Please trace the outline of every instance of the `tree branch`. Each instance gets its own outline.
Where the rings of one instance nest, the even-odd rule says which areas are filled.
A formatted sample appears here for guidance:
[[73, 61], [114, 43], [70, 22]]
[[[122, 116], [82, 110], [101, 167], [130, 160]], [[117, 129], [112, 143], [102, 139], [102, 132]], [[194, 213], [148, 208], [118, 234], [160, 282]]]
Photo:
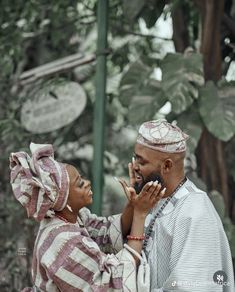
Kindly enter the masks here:
[[116, 28], [119, 32], [128, 34], [136, 36], [144, 37], [149, 38], [155, 38], [160, 39], [166, 41], [172, 41], [172, 39], [162, 37], [151, 34], [144, 34], [136, 32], [131, 31], [121, 28], [118, 26], [116, 26]]
[[22, 73], [19, 78], [19, 83], [22, 85], [28, 84], [34, 82], [39, 79], [63, 72], [69, 71], [74, 68], [93, 62], [96, 58], [96, 57], [95, 53], [89, 56], [81, 58], [81, 54], [74, 54], [76, 55], [69, 56], [65, 58], [60, 59], [38, 67], [27, 71]]

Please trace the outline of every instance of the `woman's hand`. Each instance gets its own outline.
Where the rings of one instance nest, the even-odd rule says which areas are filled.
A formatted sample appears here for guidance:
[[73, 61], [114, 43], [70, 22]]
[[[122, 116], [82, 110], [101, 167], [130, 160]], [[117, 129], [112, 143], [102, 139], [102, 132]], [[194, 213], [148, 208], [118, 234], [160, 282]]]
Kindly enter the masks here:
[[[148, 214], [149, 212], [164, 195], [166, 190], [166, 188], [165, 188], [161, 190], [161, 186], [162, 187], [160, 183], [151, 181], [151, 182], [145, 184], [145, 185], [139, 195], [135, 195], [135, 199], [133, 203], [134, 207], [134, 210], [144, 214]], [[136, 191], [132, 188], [131, 192], [132, 190]]]
[[133, 187], [135, 186], [136, 180], [135, 174], [134, 171], [134, 167], [135, 159], [136, 158], [132, 157], [132, 162], [128, 163], [129, 177], [130, 186]]
[[121, 184], [128, 199], [132, 206], [134, 207], [135, 211], [140, 212], [144, 214], [148, 213], [150, 209], [152, 209], [159, 200], [164, 196], [166, 189], [161, 190], [161, 184], [157, 182], [153, 182], [153, 181], [146, 183], [139, 195], [137, 195], [134, 188], [133, 187], [129, 187], [126, 182], [122, 179], [118, 179], [118, 180]]
[[135, 185], [136, 181], [134, 170], [134, 162], [135, 160], [133, 156], [132, 158], [132, 162], [130, 162], [128, 163], [129, 177], [129, 186], [124, 179], [122, 179], [115, 177], [115, 178], [122, 186], [128, 200], [128, 202], [133, 208], [134, 206], [133, 204], [135, 200], [137, 195], [136, 194], [135, 190], [133, 190]]

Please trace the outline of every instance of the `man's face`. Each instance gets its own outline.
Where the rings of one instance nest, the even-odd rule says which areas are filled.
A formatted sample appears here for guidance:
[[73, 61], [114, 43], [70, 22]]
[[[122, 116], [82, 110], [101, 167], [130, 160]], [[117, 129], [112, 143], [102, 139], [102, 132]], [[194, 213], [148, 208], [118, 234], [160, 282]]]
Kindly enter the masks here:
[[135, 147], [135, 157], [134, 168], [135, 178], [136, 182], [134, 187], [137, 193], [140, 193], [143, 187], [147, 182], [154, 181], [158, 180], [162, 185], [163, 186], [164, 185], [164, 181], [161, 172], [161, 166], [163, 161], [159, 152], [148, 148], [140, 144], [136, 144]]

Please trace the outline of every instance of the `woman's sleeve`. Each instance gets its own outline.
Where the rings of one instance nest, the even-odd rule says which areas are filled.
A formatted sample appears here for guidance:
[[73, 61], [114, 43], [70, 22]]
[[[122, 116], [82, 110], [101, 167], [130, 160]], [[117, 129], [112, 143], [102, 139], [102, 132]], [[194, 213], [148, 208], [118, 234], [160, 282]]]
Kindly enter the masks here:
[[113, 291], [136, 291], [136, 268], [135, 261], [131, 254], [126, 250], [124, 249], [115, 255], [111, 253], [107, 255], [101, 252], [97, 244], [90, 238], [82, 234], [68, 233], [61, 234], [55, 238], [52, 249], [46, 252], [47, 256], [43, 255], [41, 262], [43, 266], [46, 270], [49, 277], [61, 291]]
[[96, 215], [91, 213], [87, 208], [84, 208], [79, 212], [85, 227], [87, 230], [90, 236], [99, 246], [102, 251], [106, 253], [116, 253], [123, 248], [123, 242], [121, 226], [121, 214], [111, 216], [107, 217], [100, 217]]

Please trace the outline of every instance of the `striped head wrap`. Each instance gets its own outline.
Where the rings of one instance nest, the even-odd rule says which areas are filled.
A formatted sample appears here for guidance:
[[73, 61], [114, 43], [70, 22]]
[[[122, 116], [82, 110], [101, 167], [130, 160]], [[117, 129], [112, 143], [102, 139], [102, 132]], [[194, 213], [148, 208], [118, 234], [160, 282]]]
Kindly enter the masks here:
[[30, 143], [30, 149], [32, 154], [32, 158], [25, 152], [18, 152], [10, 154], [11, 184], [15, 198], [26, 208], [28, 217], [32, 217], [39, 221], [40, 221], [46, 216], [52, 217], [54, 215], [54, 211], [60, 211], [65, 208], [69, 192], [69, 178], [65, 164], [57, 162], [54, 158], [54, 153], [52, 145], [48, 144], [38, 144]]
[[185, 133], [178, 127], [169, 123], [164, 119], [160, 119], [146, 122], [141, 125], [139, 129], [137, 140], [137, 144], [138, 143], [154, 150], [157, 150], [161, 152], [172, 153], [178, 153], [186, 151], [186, 141], [189, 136]]

